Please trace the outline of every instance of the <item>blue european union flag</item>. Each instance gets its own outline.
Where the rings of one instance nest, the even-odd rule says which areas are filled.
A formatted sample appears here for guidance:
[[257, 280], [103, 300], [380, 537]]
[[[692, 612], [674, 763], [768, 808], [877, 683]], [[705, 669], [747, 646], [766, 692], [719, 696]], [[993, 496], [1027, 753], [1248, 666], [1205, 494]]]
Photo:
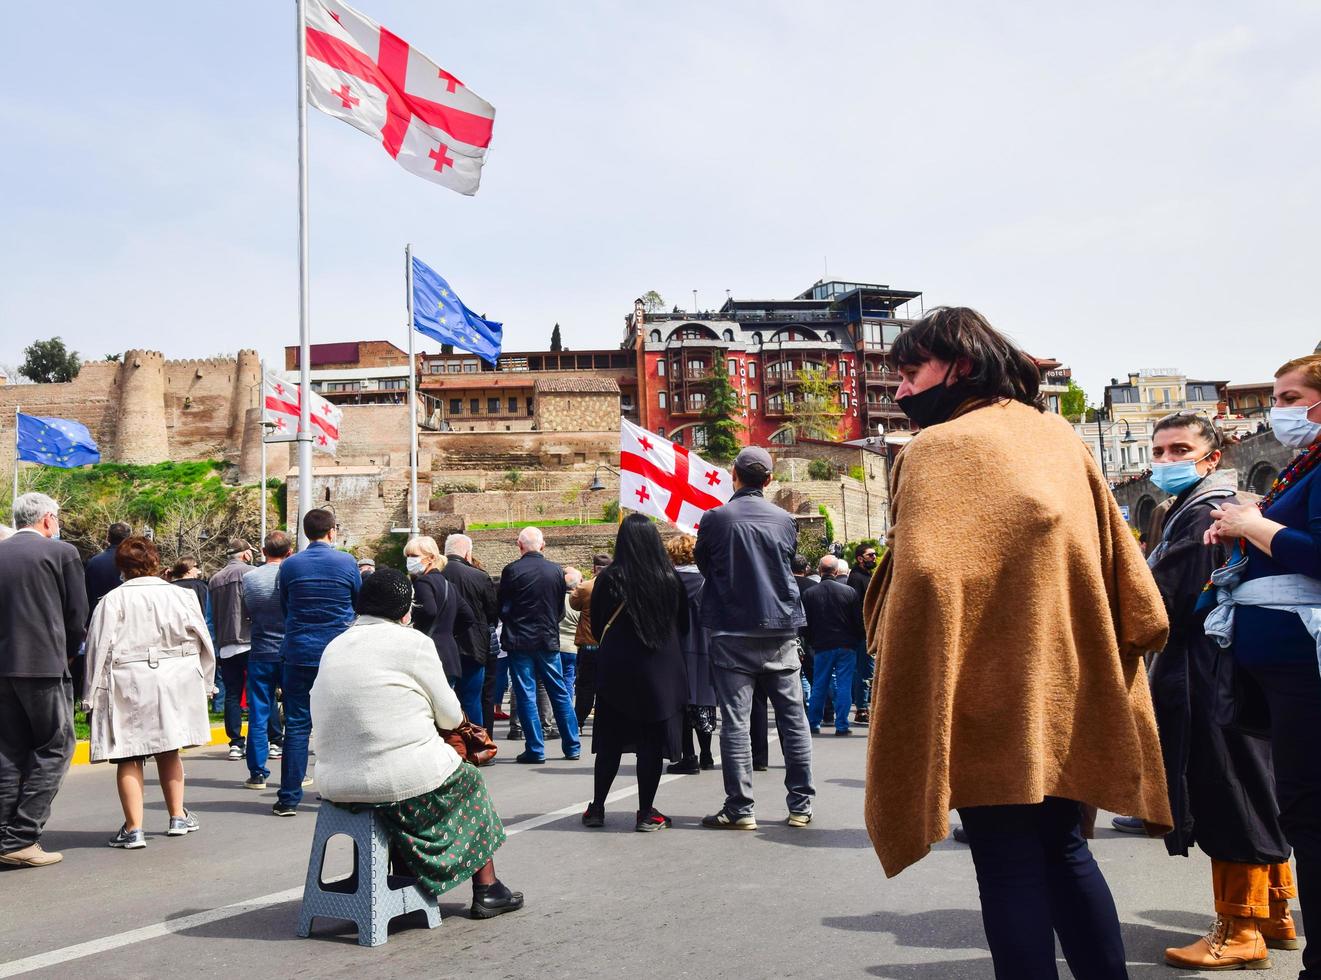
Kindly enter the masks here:
[[413, 288], [414, 326], [416, 330], [438, 341], [476, 354], [493, 365], [497, 362], [502, 346], [502, 324], [484, 319], [467, 308], [454, 293], [445, 279], [417, 258], [413, 257]]
[[53, 467], [72, 468], [100, 462], [99, 448], [85, 425], [73, 420], [24, 415], [20, 413], [17, 417], [17, 446], [19, 459]]

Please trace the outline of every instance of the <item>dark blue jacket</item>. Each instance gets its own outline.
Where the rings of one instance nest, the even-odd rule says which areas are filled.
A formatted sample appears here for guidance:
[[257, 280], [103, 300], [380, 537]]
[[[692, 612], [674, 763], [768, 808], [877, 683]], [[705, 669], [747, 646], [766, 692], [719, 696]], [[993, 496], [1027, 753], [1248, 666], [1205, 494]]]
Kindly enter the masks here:
[[862, 597], [842, 579], [829, 578], [803, 591], [802, 602], [807, 620], [807, 636], [814, 652], [843, 648], [856, 648], [863, 640]]
[[499, 615], [501, 623], [501, 647], [506, 653], [558, 652], [560, 648], [559, 624], [564, 614], [565, 585], [563, 567], [549, 561], [539, 552], [529, 552], [503, 568], [498, 591]]
[[798, 584], [789, 567], [797, 547], [797, 529], [793, 518], [784, 510], [765, 500], [760, 489], [742, 488], [727, 503], [702, 516], [695, 551], [696, 562], [705, 579], [701, 604], [702, 625], [714, 631], [795, 631], [807, 622], [800, 603]]
[[115, 548], [107, 548], [90, 559], [85, 566], [85, 584], [87, 595], [89, 616], [103, 597], [121, 584], [120, 574], [115, 561]]
[[300, 666], [318, 666], [325, 646], [351, 625], [356, 617], [354, 603], [361, 584], [361, 577], [354, 558], [347, 553], [338, 551], [325, 542], [313, 541], [304, 550], [283, 561], [279, 568], [278, 583], [281, 605], [285, 615], [285, 633], [281, 646], [281, 660], [286, 664]]

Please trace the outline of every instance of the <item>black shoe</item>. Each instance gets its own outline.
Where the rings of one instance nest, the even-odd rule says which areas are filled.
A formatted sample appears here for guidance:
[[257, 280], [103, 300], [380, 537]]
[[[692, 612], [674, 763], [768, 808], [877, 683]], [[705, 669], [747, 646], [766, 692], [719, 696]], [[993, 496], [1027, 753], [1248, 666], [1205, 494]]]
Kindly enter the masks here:
[[714, 770], [715, 766], [714, 760], [711, 755], [705, 755], [700, 758], [700, 769], [704, 771]]
[[524, 737], [521, 727], [511, 726], [506, 737], [508, 740], [521, 741]]
[[864, 710], [855, 712], [854, 721], [859, 724], [869, 724], [869, 712]]
[[838, 737], [850, 736], [852, 733], [850, 729], [844, 729], [842, 730], [836, 730], [834, 734]]
[[652, 832], [669, 828], [673, 825], [671, 819], [652, 807], [647, 812], [637, 811], [635, 815], [635, 831], [640, 832]]
[[297, 813], [297, 807], [277, 802], [273, 806], [272, 811], [273, 815], [281, 817], [294, 817]]
[[701, 770], [697, 756], [685, 756], [678, 761], [667, 766], [666, 771], [671, 774], [698, 774]]
[[598, 828], [603, 827], [605, 822], [604, 807], [590, 803], [582, 816], [582, 822], [584, 826], [591, 828]]
[[562, 737], [559, 730], [555, 728], [544, 730], [544, 740], [548, 742], [558, 740]]
[[528, 765], [538, 765], [545, 764], [545, 758], [536, 756], [529, 751], [525, 751], [514, 758], [517, 763]]
[[581, 753], [577, 753], [573, 754], [568, 754], [564, 755], [564, 759], [568, 761], [578, 761], [581, 757]]
[[522, 893], [510, 891], [503, 883], [497, 880], [494, 884], [487, 886], [473, 884], [473, 897], [470, 912], [473, 918], [491, 918], [509, 912], [517, 911], [523, 907], [524, 899]]
[[952, 835], [955, 841], [965, 844], [969, 843], [968, 835], [962, 825], [955, 825], [953, 829]]
[[768, 763], [754, 763], [753, 770], [757, 772], [763, 772], [768, 771]]

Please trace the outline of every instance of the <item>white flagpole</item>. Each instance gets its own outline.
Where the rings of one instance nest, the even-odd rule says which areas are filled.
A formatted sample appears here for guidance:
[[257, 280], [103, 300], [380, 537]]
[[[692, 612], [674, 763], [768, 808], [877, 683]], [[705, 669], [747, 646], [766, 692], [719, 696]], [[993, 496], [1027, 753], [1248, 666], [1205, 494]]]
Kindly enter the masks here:
[[260, 523], [260, 547], [264, 546], [267, 530], [267, 514], [268, 496], [267, 485], [266, 402], [265, 394], [266, 378], [265, 362], [263, 358], [261, 365], [259, 428], [260, 441], [260, 486], [259, 501], [261, 510]]
[[308, 250], [308, 213], [306, 27], [305, 0], [295, 0], [297, 29], [297, 86], [299, 201], [299, 336], [300, 392], [298, 442], [298, 467], [297, 542], [300, 549], [306, 546], [307, 540], [302, 525], [303, 516], [312, 508], [312, 463], [313, 453], [310, 414], [311, 399]]
[[410, 534], [415, 535], [420, 533], [418, 502], [418, 435], [416, 401], [416, 382], [414, 294], [411, 242], [405, 248], [408, 349], [408, 402], [410, 425]]
[[13, 509], [16, 504], [17, 498], [19, 494], [19, 470], [20, 466], [19, 451], [19, 416], [21, 412], [21, 406], [15, 405], [15, 447], [13, 481], [13, 489], [11, 501], [11, 522], [13, 519]]

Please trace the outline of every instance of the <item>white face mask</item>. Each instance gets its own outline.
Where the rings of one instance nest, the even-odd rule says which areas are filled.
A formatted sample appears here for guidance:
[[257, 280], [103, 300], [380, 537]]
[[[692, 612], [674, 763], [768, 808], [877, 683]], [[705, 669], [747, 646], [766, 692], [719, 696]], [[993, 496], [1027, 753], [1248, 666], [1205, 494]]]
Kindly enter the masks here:
[[414, 556], [406, 556], [406, 569], [409, 574], [415, 576], [423, 574], [424, 570], [424, 562], [420, 557]]
[[1310, 406], [1280, 407], [1272, 408], [1270, 412], [1272, 428], [1277, 440], [1286, 447], [1300, 449], [1311, 445], [1321, 434], [1321, 423], [1310, 421], [1307, 416], [1311, 409], [1321, 402], [1317, 402]]

